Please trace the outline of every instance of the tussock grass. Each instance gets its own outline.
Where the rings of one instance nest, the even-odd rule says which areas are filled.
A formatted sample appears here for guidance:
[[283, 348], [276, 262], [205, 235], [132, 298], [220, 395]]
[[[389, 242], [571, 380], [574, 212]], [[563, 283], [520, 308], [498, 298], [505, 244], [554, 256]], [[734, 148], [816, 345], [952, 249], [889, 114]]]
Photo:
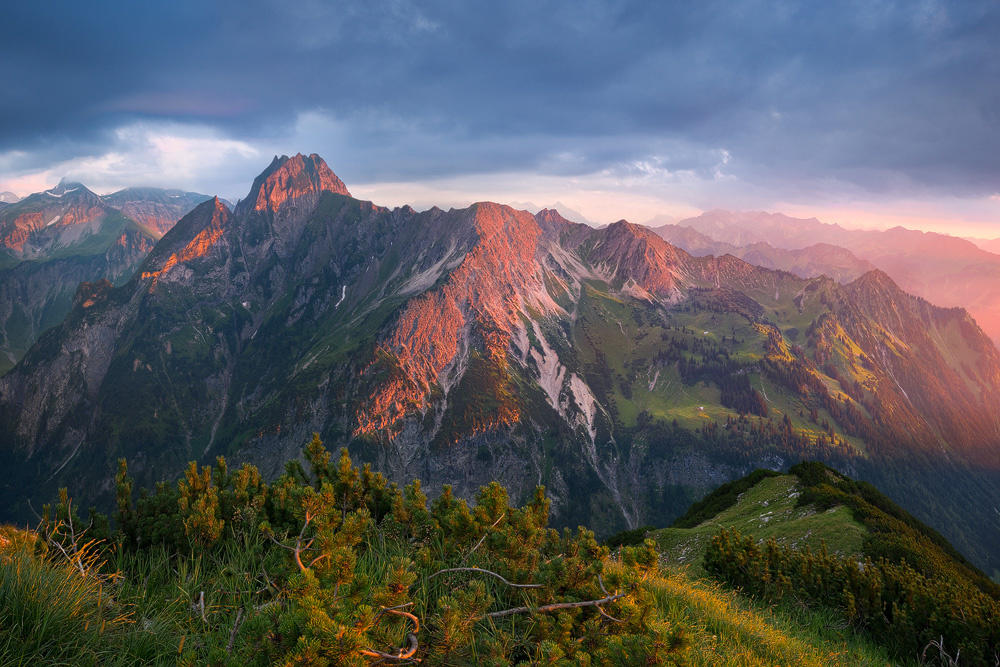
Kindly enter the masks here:
[[116, 598], [113, 585], [93, 575], [85, 577], [69, 563], [54, 561], [37, 553], [31, 544], [22, 544], [0, 551], [0, 665], [129, 665], [154, 661], [159, 651], [156, 636], [137, 627], [133, 606]]

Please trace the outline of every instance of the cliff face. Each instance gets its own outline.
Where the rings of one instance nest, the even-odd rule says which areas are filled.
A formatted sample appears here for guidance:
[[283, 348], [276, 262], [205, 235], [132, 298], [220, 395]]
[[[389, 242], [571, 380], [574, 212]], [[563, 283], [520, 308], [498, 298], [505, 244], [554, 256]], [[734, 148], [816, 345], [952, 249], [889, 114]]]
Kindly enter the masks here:
[[[756, 466], [785, 466], [803, 457], [818, 458], [884, 483], [896, 496], [919, 489], [910, 507], [963, 539], [955, 540], [986, 563], [1000, 528], [974, 532], [975, 517], [953, 520], [970, 501], [987, 508], [1000, 504], [991, 476], [996, 470], [1000, 427], [993, 409], [1000, 395], [1000, 362], [988, 340], [964, 312], [939, 309], [907, 295], [880, 274], [870, 274], [848, 286], [755, 267], [734, 257], [692, 257], [645, 229], [622, 222], [600, 230], [570, 223], [551, 210], [532, 215], [490, 202], [452, 211], [383, 208], [354, 199], [319, 157], [276, 158], [232, 214], [219, 200], [205, 201], [165, 234], [127, 285], [81, 285], [68, 318], [39, 341], [18, 367], [0, 380], [0, 450], [15, 471], [0, 499], [13, 503], [34, 482], [45, 495], [64, 479], [88, 480], [100, 501], [120, 455], [145, 484], [177, 473], [190, 458], [252, 460], [271, 474], [316, 431], [399, 481], [419, 477], [431, 488], [445, 482], [467, 497], [493, 478], [521, 495], [544, 483], [554, 499], [557, 523], [589, 522], [607, 529], [668, 521], [699, 493]], [[964, 479], [971, 495], [951, 497], [945, 489]]]

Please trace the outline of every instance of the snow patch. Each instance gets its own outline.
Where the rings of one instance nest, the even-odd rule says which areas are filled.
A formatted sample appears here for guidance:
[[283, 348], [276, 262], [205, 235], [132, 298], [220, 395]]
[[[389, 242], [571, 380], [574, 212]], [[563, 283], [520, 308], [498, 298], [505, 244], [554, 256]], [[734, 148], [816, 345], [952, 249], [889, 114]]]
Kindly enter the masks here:
[[62, 193], [56, 193], [52, 191], [46, 191], [42, 193], [55, 198], [60, 198], [66, 194], [73, 192], [80, 188], [72, 188], [67, 190]]
[[46, 227], [52, 226], [60, 220], [62, 216], [61, 217], [61, 214], [56, 216], [46, 224]]
[[336, 304], [335, 304], [334, 308], [338, 307], [344, 300], [346, 297], [346, 285], [345, 285], [343, 286], [342, 287], [342, 294], [340, 298]]

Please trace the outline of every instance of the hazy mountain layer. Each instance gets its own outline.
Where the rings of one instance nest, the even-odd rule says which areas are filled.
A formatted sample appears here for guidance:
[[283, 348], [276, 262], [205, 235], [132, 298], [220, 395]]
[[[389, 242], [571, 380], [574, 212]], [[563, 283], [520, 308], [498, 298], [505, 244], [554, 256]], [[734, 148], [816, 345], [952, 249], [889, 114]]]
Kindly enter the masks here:
[[1, 448], [10, 471], [0, 505], [15, 508], [29, 490], [43, 498], [68, 478], [106, 503], [117, 457], [126, 456], [142, 484], [175, 475], [188, 459], [251, 459], [272, 476], [317, 430], [331, 446], [345, 445], [397, 481], [420, 477], [432, 489], [445, 482], [466, 498], [494, 478], [525, 498], [540, 483], [553, 497], [557, 524], [589, 523], [604, 531], [668, 521], [708, 489], [758, 466], [782, 467], [808, 456], [879, 483], [904, 506], [942, 530], [973, 560], [987, 569], [1000, 562], [1000, 417], [1000, 354], [962, 309], [942, 309], [902, 292], [884, 272], [870, 272], [848, 285], [759, 268], [733, 257], [693, 257], [645, 228], [622, 222], [600, 229], [570, 223], [551, 210], [533, 215], [490, 202], [455, 211], [388, 209], [355, 199], [318, 156], [276, 158], [232, 213], [217, 199], [201, 204], [166, 234], [127, 285], [82, 285], [67, 321], [45, 335], [13, 371], [0, 380]]
[[653, 230], [670, 243], [696, 256], [729, 254], [760, 267], [787, 271], [805, 279], [826, 275], [841, 283], [849, 282], [874, 269], [874, 265], [867, 261], [859, 259], [847, 249], [826, 243], [820, 243], [797, 249], [777, 248], [761, 240], [742, 247], [716, 240], [688, 226], [670, 224], [657, 227]]
[[678, 224], [690, 227], [714, 240], [740, 246], [763, 242], [778, 248], [793, 250], [824, 243], [841, 247], [889, 274], [904, 289], [941, 306], [966, 308], [995, 342], [1000, 342], [1000, 255], [988, 252], [965, 239], [931, 232], [923, 232], [896, 227], [885, 231], [846, 229], [835, 224], [824, 224], [814, 218], [805, 220], [772, 213], [711, 211], [697, 217], [684, 220]]

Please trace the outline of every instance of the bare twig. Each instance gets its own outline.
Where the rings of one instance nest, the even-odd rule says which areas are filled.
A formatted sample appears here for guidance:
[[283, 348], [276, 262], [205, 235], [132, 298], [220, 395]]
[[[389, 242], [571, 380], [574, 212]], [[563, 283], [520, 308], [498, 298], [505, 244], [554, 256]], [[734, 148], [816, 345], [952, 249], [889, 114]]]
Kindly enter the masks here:
[[331, 556], [328, 554], [321, 554], [315, 558], [310, 562], [309, 567], [311, 568], [318, 562], [324, 559], [327, 559]]
[[[305, 535], [306, 530], [313, 517], [311, 513], [307, 511], [305, 515], [305, 521], [296, 540], [295, 547], [286, 545], [276, 539], [272, 536], [269, 537], [275, 544], [293, 553], [298, 567], [303, 574], [308, 568], [304, 564], [301, 558], [302, 553], [309, 550], [315, 538], [311, 538], [303, 545], [302, 541]], [[315, 559], [311, 564], [313, 564], [319, 559]]]
[[382, 607], [376, 614], [373, 618], [371, 624], [368, 626], [369, 628], [376, 623], [381, 616], [386, 613], [391, 613], [395, 611], [403, 609], [407, 607], [413, 606], [413, 601], [405, 603], [392, 607]]
[[244, 610], [241, 606], [238, 610], [237, 616], [229, 637], [226, 650], [227, 655], [231, 654], [236, 634], [238, 630], [242, 620]]
[[535, 608], [525, 607], [518, 607], [500, 611], [487, 613], [475, 620], [480, 620], [486, 618], [497, 618], [522, 613], [546, 612], [564, 609], [597, 606], [614, 601], [626, 596], [627, 593], [614, 594], [601, 599], [586, 601], [549, 604]]
[[[611, 621], [621, 623], [625, 621], [614, 617], [605, 612], [601, 606], [597, 605], [596, 607], [597, 609], [603, 617]], [[601, 574], [599, 572], [597, 579], [601, 590], [606, 596], [610, 595], [604, 584]]]
[[266, 581], [268, 586], [276, 591], [280, 589], [272, 582], [266, 570], [262, 566], [262, 574]]
[[399, 649], [395, 654], [369, 649], [360, 649], [359, 653], [366, 656], [400, 661], [411, 659], [418, 649], [418, 640], [416, 635], [412, 633], [407, 633], [407, 645]]
[[29, 508], [39, 522], [43, 522], [43, 517], [39, 515], [32, 505], [30, 497], [29, 499], [28, 497], [27, 502]]
[[257, 606], [255, 608], [256, 611], [262, 611], [273, 606], [282, 602], [282, 598], [278, 597], [280, 598], [275, 598], [267, 602]]
[[442, 574], [454, 572], [471, 572], [488, 574], [500, 580], [507, 585], [516, 588], [542, 588], [543, 584], [519, 584], [511, 582], [499, 574], [483, 568], [473, 567], [458, 567], [442, 569], [430, 575], [428, 580]]
[[619, 623], [625, 622], [621, 619], [619, 619], [614, 617], [605, 612], [601, 606], [597, 605], [596, 604], [596, 608], [601, 615], [608, 620]]
[[[460, 563], [460, 565], [465, 563], [472, 554], [482, 545], [489, 533], [489, 529], [487, 529], [483, 535], [473, 548], [467, 553]], [[489, 528], [494, 528], [503, 520], [507, 513], [504, 513], [499, 516]]]
[[955, 667], [959, 664], [961, 650], [960, 648], [954, 657], [946, 652], [944, 645], [943, 635], [936, 641], [932, 640], [925, 646], [921, 654], [921, 663], [923, 663], [929, 648], [934, 647], [938, 652], [938, 660], [943, 664]]

